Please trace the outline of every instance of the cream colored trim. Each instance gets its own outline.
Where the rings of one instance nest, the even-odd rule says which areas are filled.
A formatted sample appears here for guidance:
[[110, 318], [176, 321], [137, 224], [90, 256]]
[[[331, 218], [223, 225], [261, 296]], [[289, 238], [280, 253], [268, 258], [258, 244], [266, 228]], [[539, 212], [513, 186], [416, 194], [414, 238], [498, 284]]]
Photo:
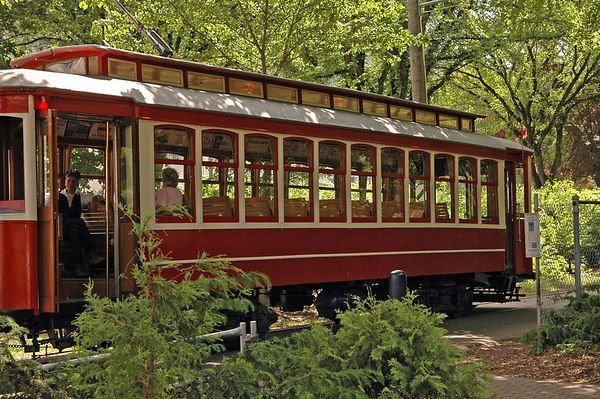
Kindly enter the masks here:
[[[488, 249], [451, 250], [449, 250], [404, 251], [376, 252], [352, 253], [338, 253], [316, 254], [289, 255], [273, 256], [242, 257], [232, 258], [208, 258], [203, 260], [209, 262], [224, 262], [222, 261], [235, 262], [264, 261], [281, 260], [304, 259], [334, 258], [343, 257], [360, 257], [383, 256], [412, 255], [437, 254], [458, 253], [501, 253], [505, 252], [505, 248], [492, 248]], [[192, 264], [198, 262], [198, 259], [189, 259], [185, 260], [173, 260], [159, 263], [165, 265]]]

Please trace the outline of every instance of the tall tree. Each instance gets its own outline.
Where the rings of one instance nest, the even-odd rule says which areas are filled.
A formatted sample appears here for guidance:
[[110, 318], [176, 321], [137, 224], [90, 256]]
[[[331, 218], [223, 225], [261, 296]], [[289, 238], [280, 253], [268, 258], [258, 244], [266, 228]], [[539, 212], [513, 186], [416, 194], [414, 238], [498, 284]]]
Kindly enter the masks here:
[[39, 51], [54, 46], [90, 43], [97, 43], [101, 42], [101, 36], [96, 34], [93, 28], [97, 21], [101, 21], [103, 17], [100, 10], [82, 10], [79, 6], [80, 0], [49, 0], [42, 3], [34, 0], [0, 0], [0, 68], [8, 68], [10, 60], [32, 52]]
[[456, 72], [452, 84], [491, 112], [514, 137], [520, 137], [521, 125], [525, 126], [529, 133], [523, 143], [534, 150], [533, 178], [537, 187], [557, 177], [563, 158], [565, 126], [577, 104], [599, 97], [600, 93], [593, 82], [600, 72], [600, 31], [597, 21], [600, 14], [600, 0], [480, 0], [464, 22], [471, 35], [462, 42], [476, 53], [476, 57]]
[[[143, 2], [131, 1], [121, 1], [140, 21], [160, 32], [174, 49], [177, 57], [274, 75], [296, 76], [313, 69], [309, 62], [311, 58], [319, 58], [335, 49], [335, 41], [327, 40], [337, 32], [338, 13], [340, 0], [328, 0], [286, 1], [282, 0], [210, 0], [200, 3], [189, 0], [156, 0]], [[133, 26], [112, 2], [101, 0], [83, 1], [84, 7], [90, 6], [101, 7], [110, 17], [111, 21], [106, 30], [106, 41], [112, 46], [152, 52], [151, 48], [134, 31]]]
[[567, 127], [570, 135], [567, 141], [568, 155], [568, 159], [565, 163], [564, 168], [564, 172], [569, 174], [572, 179], [576, 181], [591, 177], [595, 183], [597, 187], [600, 187], [600, 100], [594, 100], [589, 102], [580, 104], [577, 108]]

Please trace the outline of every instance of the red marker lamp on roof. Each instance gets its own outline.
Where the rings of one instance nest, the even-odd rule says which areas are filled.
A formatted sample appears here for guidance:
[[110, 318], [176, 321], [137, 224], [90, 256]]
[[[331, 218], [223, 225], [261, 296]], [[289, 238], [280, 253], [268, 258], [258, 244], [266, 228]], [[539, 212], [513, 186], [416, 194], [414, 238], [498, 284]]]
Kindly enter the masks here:
[[35, 97], [34, 102], [34, 106], [35, 110], [45, 111], [49, 109], [48, 101], [47, 100], [45, 96], [40, 96], [42, 97]]

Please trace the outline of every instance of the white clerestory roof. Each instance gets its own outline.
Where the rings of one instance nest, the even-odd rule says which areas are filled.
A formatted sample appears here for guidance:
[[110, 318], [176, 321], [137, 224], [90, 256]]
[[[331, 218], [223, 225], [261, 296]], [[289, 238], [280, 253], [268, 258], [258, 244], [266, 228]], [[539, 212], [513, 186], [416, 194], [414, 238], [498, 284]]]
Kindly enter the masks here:
[[490, 148], [504, 151], [508, 149], [524, 150], [530, 154], [530, 149], [510, 140], [459, 130], [350, 112], [310, 106], [285, 103], [235, 95], [202, 91], [112, 78], [100, 78], [35, 70], [18, 69], [0, 71], [0, 89], [7, 88], [48, 89], [130, 98], [136, 103], [142, 104], [174, 107], [265, 118], [302, 123], [325, 125], [401, 135]]

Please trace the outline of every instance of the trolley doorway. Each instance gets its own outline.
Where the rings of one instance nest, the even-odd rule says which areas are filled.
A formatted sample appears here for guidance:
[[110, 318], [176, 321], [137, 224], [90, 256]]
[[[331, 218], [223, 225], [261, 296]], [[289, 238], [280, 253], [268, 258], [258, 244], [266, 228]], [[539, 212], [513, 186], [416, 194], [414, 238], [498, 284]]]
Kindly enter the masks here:
[[[60, 306], [73, 302], [81, 302], [89, 282], [93, 282], [93, 293], [102, 296], [116, 297], [119, 292], [119, 251], [122, 245], [119, 232], [118, 205], [119, 179], [120, 175], [118, 158], [121, 152], [119, 134], [124, 127], [118, 125], [113, 118], [88, 115], [64, 114], [51, 110], [37, 112], [38, 210], [39, 229], [38, 240], [40, 271], [40, 300], [42, 312], [58, 312]], [[81, 218], [86, 226], [85, 247], [78, 251], [65, 232], [64, 219], [59, 210], [59, 192], [65, 188], [67, 171], [76, 171], [80, 174], [78, 190], [82, 205]]]

